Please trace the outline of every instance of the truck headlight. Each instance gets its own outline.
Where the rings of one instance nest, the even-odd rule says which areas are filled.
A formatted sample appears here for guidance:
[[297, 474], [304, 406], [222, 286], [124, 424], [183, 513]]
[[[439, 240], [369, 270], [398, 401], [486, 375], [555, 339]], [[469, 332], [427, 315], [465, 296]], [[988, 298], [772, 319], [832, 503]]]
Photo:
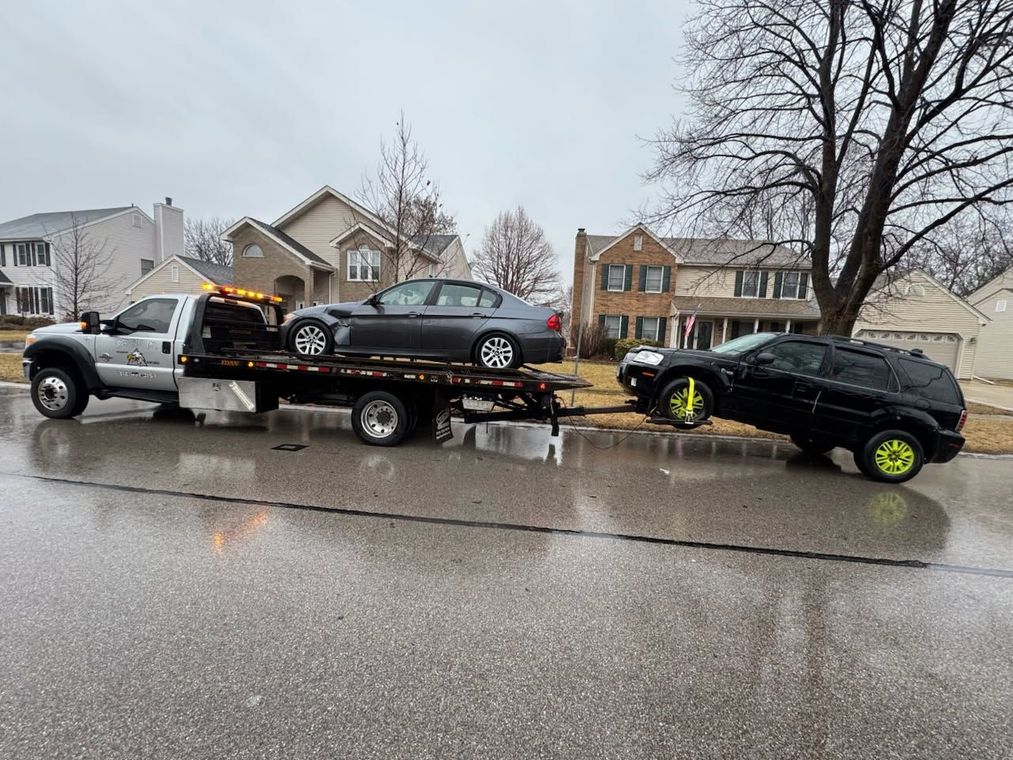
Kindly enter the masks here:
[[645, 350], [640, 350], [633, 358], [635, 362], [656, 366], [662, 362], [665, 357], [661, 354], [653, 351]]
[[31, 333], [25, 337], [25, 348], [26, 348], [32, 345], [37, 341], [37, 336], [33, 333]]

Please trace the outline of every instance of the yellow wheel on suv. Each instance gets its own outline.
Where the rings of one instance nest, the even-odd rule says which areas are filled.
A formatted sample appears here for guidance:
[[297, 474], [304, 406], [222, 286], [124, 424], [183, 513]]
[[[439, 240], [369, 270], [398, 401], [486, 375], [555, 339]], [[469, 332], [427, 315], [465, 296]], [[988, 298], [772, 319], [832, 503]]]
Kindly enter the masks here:
[[703, 381], [688, 377], [677, 378], [666, 386], [658, 396], [657, 407], [659, 412], [669, 419], [688, 425], [694, 425], [707, 419], [714, 410], [713, 394], [708, 386]]
[[905, 482], [918, 474], [924, 462], [923, 450], [917, 438], [905, 431], [889, 430], [873, 436], [865, 445], [861, 451], [855, 453], [856, 464], [863, 473], [877, 480], [896, 483]]

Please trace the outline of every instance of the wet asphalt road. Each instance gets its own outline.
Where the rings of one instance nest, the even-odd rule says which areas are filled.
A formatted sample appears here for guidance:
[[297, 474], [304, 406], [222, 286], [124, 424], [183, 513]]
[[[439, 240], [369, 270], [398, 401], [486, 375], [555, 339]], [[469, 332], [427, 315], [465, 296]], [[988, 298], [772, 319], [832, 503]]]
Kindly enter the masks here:
[[[393, 450], [358, 445], [343, 414], [286, 410], [261, 419], [210, 415], [204, 426], [125, 401], [94, 402], [81, 421], [47, 421], [35, 414], [25, 393], [0, 392], [0, 758], [40, 758], [817, 757], [1006, 758], [1013, 756], [1013, 460], [962, 457], [948, 466], [930, 466], [907, 487], [886, 487], [858, 477], [847, 455], [811, 461], [786, 446], [637, 435], [608, 450], [613, 434], [549, 436], [543, 427], [455, 427], [456, 439], [440, 448], [420, 440]], [[306, 444], [300, 451], [275, 450], [281, 444]]]

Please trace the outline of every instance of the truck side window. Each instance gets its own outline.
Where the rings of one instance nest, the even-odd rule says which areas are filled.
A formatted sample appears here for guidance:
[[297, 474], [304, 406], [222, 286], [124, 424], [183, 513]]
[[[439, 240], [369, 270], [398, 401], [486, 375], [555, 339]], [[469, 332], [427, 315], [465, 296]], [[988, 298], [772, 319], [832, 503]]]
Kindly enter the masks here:
[[178, 302], [175, 298], [154, 298], [139, 302], [119, 315], [117, 322], [120, 329], [125, 332], [151, 332], [164, 334], [169, 332], [173, 315]]
[[836, 347], [830, 379], [843, 383], [878, 390], [891, 390], [893, 374], [887, 362], [883, 357], [846, 348]]

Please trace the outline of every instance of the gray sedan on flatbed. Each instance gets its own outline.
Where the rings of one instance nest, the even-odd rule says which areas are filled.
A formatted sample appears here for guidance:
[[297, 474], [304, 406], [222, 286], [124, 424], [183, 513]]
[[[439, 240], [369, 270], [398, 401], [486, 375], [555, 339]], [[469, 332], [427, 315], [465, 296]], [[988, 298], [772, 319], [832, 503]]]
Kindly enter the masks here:
[[360, 302], [320, 305], [298, 310], [286, 316], [281, 335], [282, 344], [295, 353], [306, 356], [333, 354], [350, 354], [430, 359], [472, 363], [492, 369], [514, 368], [522, 364], [561, 361], [565, 347], [560, 316], [551, 308], [532, 305], [505, 291], [489, 285], [470, 281], [435, 279], [419, 279], [399, 283]]

